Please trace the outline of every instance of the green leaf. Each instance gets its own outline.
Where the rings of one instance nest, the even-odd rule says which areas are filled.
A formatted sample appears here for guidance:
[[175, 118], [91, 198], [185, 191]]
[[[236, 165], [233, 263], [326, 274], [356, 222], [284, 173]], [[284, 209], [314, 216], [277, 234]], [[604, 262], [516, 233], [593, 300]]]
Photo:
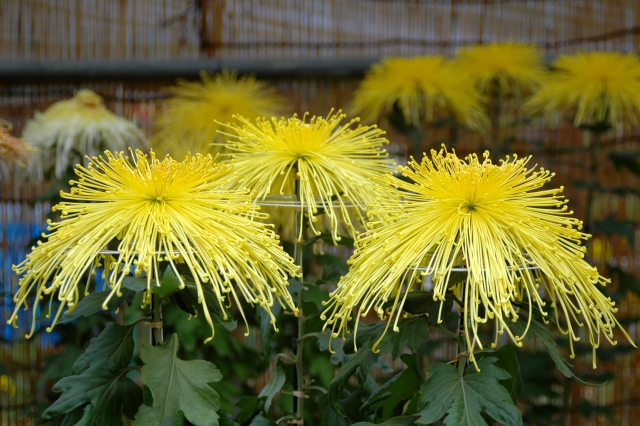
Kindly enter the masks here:
[[334, 284], [338, 282], [341, 276], [345, 275], [348, 272], [349, 268], [345, 260], [337, 256], [325, 254], [326, 255], [316, 256], [315, 259], [323, 266], [321, 279], [323, 282], [334, 283]]
[[[89, 295], [82, 298], [72, 311], [65, 314], [58, 322], [60, 324], [69, 322], [82, 317], [86, 317], [99, 312], [104, 312], [103, 305], [105, 301], [111, 292], [109, 291], [102, 291], [89, 294]], [[110, 299], [107, 305], [107, 311], [113, 311], [118, 308], [127, 297], [129, 292], [128, 290], [123, 290], [121, 298], [116, 294]]]
[[[376, 361], [379, 355], [374, 353], [369, 348], [363, 348], [354, 354], [345, 356], [345, 361], [330, 384], [328, 391], [329, 401], [334, 410], [339, 414], [344, 416], [345, 414], [340, 405], [340, 395], [347, 383], [350, 377], [355, 374], [359, 368], [361, 375], [368, 375], [373, 365]], [[362, 377], [359, 377], [360, 383], [363, 384]]]
[[[118, 369], [109, 359], [105, 359], [93, 365], [81, 374], [63, 378], [55, 385], [53, 391], [63, 393], [43, 414], [43, 419], [49, 419], [55, 416], [69, 412], [88, 403], [92, 404], [92, 408], [86, 408], [83, 417], [87, 425], [122, 426], [121, 411], [129, 418], [133, 418], [138, 408], [142, 403], [142, 390], [130, 379], [126, 377], [127, 370]], [[77, 410], [71, 415], [75, 419], [79, 415]]]
[[492, 364], [498, 359], [489, 356], [478, 361], [479, 373], [473, 364], [468, 366], [464, 372], [464, 376], [460, 375], [457, 368], [450, 364], [438, 363], [431, 366], [427, 371], [434, 373], [421, 388], [418, 404], [421, 416], [416, 423], [421, 424], [428, 424], [436, 422], [445, 416], [443, 424], [447, 426], [488, 426], [480, 412], [485, 412], [494, 420], [505, 425], [522, 425], [522, 418], [520, 410], [513, 403], [506, 389], [500, 385], [499, 381], [508, 379], [510, 374]]
[[138, 278], [131, 276], [127, 276], [123, 279], [122, 286], [135, 292], [143, 291], [147, 290], [147, 278]]
[[[554, 361], [559, 371], [566, 377], [570, 378], [575, 376], [570, 368], [571, 366], [561, 354], [552, 335], [545, 326], [531, 318], [531, 323], [527, 334], [524, 338], [527, 340], [537, 337], [547, 350], [549, 354]], [[516, 335], [522, 336], [526, 328], [527, 318], [522, 315], [519, 320], [509, 326]]]
[[93, 415], [93, 406], [90, 404], [85, 404], [87, 405], [77, 407], [65, 415], [65, 416], [60, 426], [70, 426], [87, 424], [90, 420]]
[[236, 405], [240, 410], [238, 413], [238, 422], [243, 424], [249, 421], [253, 416], [253, 415], [259, 411], [261, 411], [264, 406], [264, 402], [266, 398], [259, 398], [256, 396], [244, 396], [239, 399]]
[[257, 397], [265, 397], [264, 408], [265, 412], [269, 412], [273, 398], [282, 388], [286, 380], [286, 376], [285, 372], [280, 363], [277, 363], [274, 371], [272, 376], [269, 381], [262, 390]]
[[[233, 331], [237, 326], [237, 321], [227, 315], [227, 319], [224, 319], [217, 297], [210, 285], [202, 285], [202, 290], [204, 297], [204, 301], [210, 313], [213, 320], [217, 322], [229, 331]], [[181, 290], [173, 292], [171, 296], [176, 302], [177, 306], [184, 311], [192, 315], [196, 310], [201, 309], [198, 299], [197, 287], [194, 282], [185, 281], [185, 288]]]
[[408, 367], [388, 381], [374, 394], [366, 401], [361, 410], [370, 407], [374, 409], [382, 408], [382, 414], [378, 417], [385, 421], [393, 415], [393, 411], [399, 404], [411, 399], [423, 383], [422, 374], [417, 363], [417, 354], [404, 354], [400, 357]]
[[214, 364], [203, 360], [184, 361], [176, 357], [179, 344], [178, 335], [173, 334], [166, 344], [154, 347], [149, 345], [143, 345], [141, 351], [141, 359], [145, 364], [142, 368], [142, 379], [153, 395], [153, 403], [151, 407], [143, 405], [135, 416], [135, 425], [161, 425], [165, 419], [173, 419], [178, 411], [182, 411], [187, 420], [197, 426], [218, 426], [218, 416], [215, 412], [220, 409], [220, 397], [209, 384], [220, 380], [222, 376]]
[[377, 424], [366, 422], [358, 422], [352, 426], [411, 426], [415, 425], [415, 418], [411, 416], [403, 416], [391, 418], [381, 423], [375, 423]]
[[632, 173], [636, 175], [640, 176], [640, 153], [636, 152], [623, 152], [609, 151], [609, 158], [615, 166], [617, 170], [626, 169]]
[[261, 353], [264, 365], [268, 364], [271, 357], [271, 340], [275, 332], [275, 325], [282, 312], [282, 309], [279, 303], [274, 303], [270, 309], [274, 317], [273, 320], [267, 311], [260, 305], [256, 309], [260, 326], [261, 346]]
[[491, 357], [498, 358], [494, 365], [506, 371], [510, 376], [510, 378], [499, 382], [509, 391], [513, 401], [518, 401], [522, 392], [522, 386], [523, 386], [519, 363], [516, 351], [517, 347], [511, 343], [503, 346], [496, 350], [477, 352], [475, 354], [476, 359], [479, 360], [485, 357]]
[[237, 419], [239, 423], [243, 424], [250, 420], [256, 412], [263, 410], [264, 404], [266, 398], [262, 397], [248, 396], [244, 396], [237, 401], [236, 405], [240, 410], [237, 415]]
[[254, 417], [249, 425], [250, 426], [276, 426], [276, 424], [269, 419], [263, 416], [264, 415], [259, 415], [255, 417]]
[[222, 413], [219, 413], [220, 417], [219, 422], [219, 426], [240, 426], [240, 424], [232, 420], [232, 416], [230, 414], [220, 412]]
[[87, 349], [76, 361], [73, 366], [73, 374], [79, 374], [83, 372], [93, 365], [98, 363], [105, 359], [111, 360], [118, 369], [125, 369], [130, 363], [134, 348], [134, 341], [132, 333], [138, 322], [128, 325], [119, 325], [115, 323], [109, 323], [101, 333], [95, 338], [91, 339], [90, 343]]
[[153, 285], [151, 288], [153, 292], [162, 296], [165, 296], [176, 291], [180, 288], [181, 284], [180, 280], [173, 268], [169, 263], [166, 268], [161, 278], [160, 286]]
[[395, 332], [390, 329], [384, 339], [390, 342], [390, 353], [395, 360], [404, 350], [406, 346], [414, 352], [420, 347], [421, 341], [422, 339], [427, 340], [429, 339], [429, 334], [426, 317], [403, 318], [404, 321], [398, 323], [399, 331]]

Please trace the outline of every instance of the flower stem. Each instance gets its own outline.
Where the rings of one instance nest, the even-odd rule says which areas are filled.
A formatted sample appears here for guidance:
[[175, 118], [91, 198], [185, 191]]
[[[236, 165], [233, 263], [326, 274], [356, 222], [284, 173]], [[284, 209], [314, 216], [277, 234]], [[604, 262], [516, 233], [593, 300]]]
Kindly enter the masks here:
[[156, 346], [163, 343], [162, 315], [161, 296], [152, 292], [151, 307], [151, 345]]
[[[303, 284], [303, 254], [304, 244], [297, 237], [303, 224], [299, 217], [301, 216], [296, 213], [294, 223], [295, 238], [294, 249], [294, 260], [300, 267], [300, 289], [297, 295], [296, 304], [298, 308], [297, 325], [297, 336], [294, 345], [294, 357], [295, 361], [294, 368], [294, 390], [293, 394], [294, 400], [294, 405], [297, 419], [296, 423], [300, 425], [304, 424], [304, 371], [303, 358], [305, 330], [305, 319], [302, 307], [303, 302], [302, 298]], [[296, 199], [301, 201], [299, 185], [299, 181], [296, 180]], [[303, 209], [304, 205], [299, 208]]]
[[[460, 305], [460, 313], [457, 333], [458, 337], [457, 350], [457, 355], [458, 363], [457, 365], [460, 376], [463, 376], [466, 366], [468, 358], [466, 354], [467, 352], [465, 330], [465, 326], [464, 322], [466, 317], [465, 316], [466, 303]], [[465, 301], [465, 287], [464, 282], [461, 287], [461, 293], [460, 295], [462, 300]]]

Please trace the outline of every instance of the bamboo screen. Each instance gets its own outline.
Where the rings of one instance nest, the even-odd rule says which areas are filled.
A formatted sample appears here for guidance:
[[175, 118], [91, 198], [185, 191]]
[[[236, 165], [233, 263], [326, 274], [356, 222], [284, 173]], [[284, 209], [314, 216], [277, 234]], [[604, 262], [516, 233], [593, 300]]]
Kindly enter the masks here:
[[[510, 40], [537, 43], [552, 56], [557, 53], [583, 50], [637, 51], [640, 44], [639, 28], [640, 2], [633, 0], [594, 1], [586, 0], [438, 1], [364, 0], [136, 0], [3, 0], [0, 4], [0, 60], [5, 62], [109, 59], [288, 58], [345, 58], [453, 52], [460, 45]], [[63, 79], [51, 82], [36, 81], [0, 82], [0, 117], [14, 122], [16, 136], [35, 110], [42, 110], [57, 100], [70, 97], [77, 88], [89, 87], [101, 94], [112, 111], [134, 120], [150, 135], [155, 116], [162, 112], [162, 88], [172, 81], [102, 80], [67, 81]], [[37, 405], [46, 397], [37, 393], [45, 356], [52, 354], [54, 342], [46, 332], [26, 343], [22, 337], [27, 324], [23, 324], [20, 332], [0, 324], [0, 362], [10, 368], [9, 374], [0, 372], [0, 425], [37, 424]], [[586, 191], [575, 185], [575, 181], [588, 181], [586, 137], [568, 124], [549, 129], [535, 122], [503, 130], [502, 137], [513, 136], [513, 149], [520, 154], [533, 154], [540, 165], [556, 171], [555, 186], [564, 185], [573, 209], [583, 216]], [[17, 279], [9, 267], [23, 258], [28, 241], [42, 232], [48, 205], [31, 201], [46, 188], [30, 186], [5, 178], [0, 185], [0, 286], [3, 292], [0, 317], [5, 325]], [[612, 404], [622, 424], [631, 424], [640, 417], [640, 356], [633, 352], [609, 363], [601, 362], [595, 373], [608, 369], [615, 371], [616, 379], [600, 389], [573, 385], [572, 398], [577, 401], [584, 398], [595, 404]], [[326, 114], [329, 109], [346, 105], [359, 79], [297, 78], [273, 79], [272, 83], [289, 98], [292, 112]], [[603, 239], [597, 262], [609, 261], [636, 275], [640, 274], [640, 228], [634, 228], [636, 245], [632, 247], [618, 237]], [[595, 220], [611, 215], [640, 223], [640, 201], [634, 193], [599, 196], [594, 206]], [[609, 132], [602, 145], [620, 151], [637, 151], [640, 129], [622, 128]], [[640, 188], [638, 177], [614, 169], [602, 153], [598, 179], [613, 187], [625, 185]], [[456, 149], [462, 153], [491, 148], [491, 141], [467, 131], [458, 131]], [[620, 316], [640, 316], [640, 302], [633, 297], [620, 304]], [[428, 129], [429, 148], [451, 138], [447, 129]], [[571, 425], [605, 425], [600, 417], [585, 419], [572, 414]], [[576, 374], [581, 375], [593, 372], [587, 359], [575, 360]], [[389, 137], [399, 152], [406, 141], [389, 130]], [[633, 323], [628, 330], [636, 342], [640, 341], [640, 331]], [[442, 359], [452, 359], [454, 355], [443, 349], [435, 354]]]

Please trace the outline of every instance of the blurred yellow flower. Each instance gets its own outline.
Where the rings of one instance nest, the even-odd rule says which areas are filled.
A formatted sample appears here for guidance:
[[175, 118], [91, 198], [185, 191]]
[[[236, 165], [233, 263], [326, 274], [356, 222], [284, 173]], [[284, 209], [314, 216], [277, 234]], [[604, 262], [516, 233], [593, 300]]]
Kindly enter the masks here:
[[[239, 188], [249, 187], [260, 200], [271, 194], [296, 194], [296, 181], [301, 204], [300, 221], [307, 215], [309, 228], [317, 235], [321, 233], [317, 223], [319, 214], [322, 209], [334, 242], [339, 240], [338, 229], [343, 225], [351, 236], [356, 236], [359, 222], [363, 222], [361, 213], [372, 202], [381, 196], [373, 191], [371, 179], [393, 171], [394, 165], [383, 145], [389, 143], [383, 136], [385, 132], [374, 126], [354, 126], [360, 119], [354, 119], [343, 125], [339, 125], [346, 116], [339, 111], [324, 118], [313, 116], [307, 124], [305, 115], [301, 120], [295, 115], [291, 118], [256, 119], [255, 123], [243, 117], [237, 116], [240, 125], [229, 125], [230, 130], [228, 148], [240, 178], [233, 185]], [[299, 226], [298, 240], [302, 238], [303, 227]], [[355, 214], [359, 220], [352, 221], [351, 214]]]
[[[569, 216], [574, 212], [567, 211], [562, 189], [539, 189], [554, 176], [545, 169], [526, 168], [530, 158], [507, 157], [498, 165], [492, 164], [486, 152], [482, 161], [472, 154], [461, 161], [454, 153], [432, 151], [432, 159], [424, 158], [420, 164], [414, 161], [399, 169], [409, 182], [390, 176], [381, 179], [388, 187], [396, 188], [397, 200], [381, 202], [369, 210], [369, 230], [358, 237], [349, 273], [342, 278], [321, 316], [332, 330], [332, 337], [345, 336], [354, 308], [358, 306], [357, 316], [365, 316], [372, 308], [398, 332], [397, 322], [407, 294], [428, 275], [432, 276], [434, 300], [445, 301], [446, 291], [459, 283], [457, 295], [463, 301], [464, 333], [471, 361], [475, 362], [473, 352], [476, 346], [483, 349], [478, 333], [478, 325], [491, 320], [495, 322], [496, 337], [492, 347], [497, 344], [498, 335], [506, 331], [518, 346], [528, 330], [529, 322], [522, 336], [513, 335], [507, 323], [519, 317], [518, 308], [511, 303], [525, 301], [529, 304], [528, 322], [534, 305], [547, 315], [538, 290], [541, 284], [549, 300], [560, 331], [568, 335], [573, 359], [573, 342], [579, 339], [574, 326], [587, 325], [589, 340], [594, 350], [599, 347], [602, 333], [613, 345], [613, 329], [619, 325], [614, 316], [614, 303], [596, 288], [609, 282], [583, 259], [586, 250], [580, 243], [590, 235], [581, 233], [582, 222]], [[453, 268], [467, 270], [467, 279], [450, 280]], [[558, 305], [564, 313], [564, 326], [558, 317]]]
[[237, 114], [251, 120], [261, 117], [275, 115], [285, 110], [285, 99], [273, 88], [251, 76], [238, 77], [236, 72], [224, 70], [221, 73], [211, 76], [201, 71], [201, 81], [192, 82], [179, 80], [177, 85], [166, 90], [174, 96], [166, 101], [166, 110], [157, 117], [156, 128], [157, 132], [152, 139], [152, 145], [157, 152], [181, 158], [188, 153], [214, 153], [222, 150], [220, 146], [211, 146], [216, 142], [225, 142], [218, 130], [222, 129], [222, 123], [234, 122], [233, 116]]
[[638, 125], [640, 114], [640, 61], [635, 54], [623, 54], [615, 52], [584, 52], [571, 55], [561, 55], [552, 65], [552, 73], [544, 85], [525, 103], [524, 110], [529, 113], [542, 113], [549, 117], [557, 112], [575, 114], [574, 125], [603, 123], [615, 125], [624, 120]]
[[[158, 263], [167, 260], [177, 272], [175, 264], [184, 262], [191, 272], [206, 319], [213, 328], [209, 312], [203, 301], [203, 285], [211, 286], [223, 311], [232, 300], [239, 304], [239, 295], [269, 311], [276, 298], [297, 313], [286, 287], [288, 276], [296, 274], [298, 268], [278, 244], [278, 238], [268, 226], [254, 221], [249, 217], [261, 217], [247, 192], [221, 189], [237, 177], [230, 173], [231, 166], [214, 163], [211, 156], [190, 156], [180, 163], [167, 157], [160, 162], [152, 152], [150, 157], [137, 150], [132, 161], [121, 152], [113, 154], [107, 151], [104, 157], [94, 157], [87, 167], [77, 166], [78, 181], [73, 181], [70, 193], [60, 192], [65, 201], [52, 208], [61, 213], [61, 221], [54, 223], [49, 220], [46, 241], [38, 243], [24, 261], [12, 268], [21, 276], [20, 286], [14, 297], [16, 308], [8, 323], [15, 324], [18, 311], [23, 305], [27, 309], [29, 295], [35, 287], [35, 303], [47, 296], [52, 299], [55, 295], [61, 303], [49, 330], [55, 325], [65, 307], [72, 311], [79, 300], [79, 282], [86, 279], [85, 296], [89, 289], [89, 279], [100, 266], [111, 292], [103, 305], [105, 309], [110, 298], [119, 293], [125, 277], [133, 272], [134, 276], [146, 275], [148, 293], [153, 290], [152, 281], [158, 282]], [[111, 241], [117, 241], [117, 254], [104, 252]], [[37, 309], [34, 305], [31, 330], [28, 337], [34, 333]]]
[[348, 109], [354, 115], [361, 115], [365, 122], [374, 122], [381, 113], [391, 111], [396, 103], [403, 115], [407, 124], [419, 126], [421, 115], [428, 121], [433, 119], [437, 110], [453, 115], [458, 122], [474, 130], [480, 130], [485, 127], [486, 119], [479, 92], [473, 87], [471, 80], [450, 62], [439, 55], [407, 58], [388, 58], [373, 66], [360, 84]]
[[38, 151], [32, 156], [28, 170], [28, 176], [35, 181], [42, 180], [45, 174], [51, 174], [58, 178], [64, 176], [67, 171], [77, 163], [83, 163], [86, 155], [90, 157], [98, 155], [105, 150], [117, 151], [147, 146], [146, 137], [134, 123], [113, 114], [104, 106], [102, 97], [90, 90], [82, 89], [73, 98], [54, 103], [43, 113], [36, 112], [34, 118], [26, 123], [22, 137]]
[[543, 58], [539, 49], [533, 45], [513, 43], [496, 43], [488, 45], [481, 45], [461, 50], [454, 61], [474, 82], [482, 93], [488, 93], [495, 81], [500, 90], [505, 93], [513, 93], [520, 96], [523, 91], [533, 91], [544, 81], [546, 74], [546, 68]]

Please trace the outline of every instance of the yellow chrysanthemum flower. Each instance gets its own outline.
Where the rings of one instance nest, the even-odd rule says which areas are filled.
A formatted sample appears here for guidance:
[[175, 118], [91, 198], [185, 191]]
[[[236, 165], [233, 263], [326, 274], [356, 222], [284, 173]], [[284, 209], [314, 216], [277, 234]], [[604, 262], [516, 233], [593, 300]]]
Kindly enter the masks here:
[[147, 146], [146, 138], [139, 128], [132, 122], [114, 115], [104, 105], [101, 97], [91, 90], [82, 89], [73, 98], [57, 102], [42, 113], [36, 112], [35, 117], [27, 123], [23, 131], [23, 138], [38, 151], [32, 156], [28, 173], [30, 179], [43, 180], [43, 172], [53, 172], [55, 177], [60, 178], [77, 163], [82, 163], [85, 155], [92, 157], [101, 154], [104, 150], [117, 151]]
[[[325, 118], [313, 116], [307, 124], [305, 115], [301, 120], [295, 115], [291, 118], [256, 119], [255, 123], [243, 117], [237, 117], [241, 125], [229, 125], [235, 134], [228, 134], [230, 140], [227, 146], [240, 177], [233, 185], [241, 188], [246, 187], [256, 192], [258, 199], [262, 199], [271, 194], [296, 194], [296, 181], [301, 204], [300, 221], [307, 215], [310, 230], [319, 236], [318, 217], [319, 209], [323, 210], [334, 240], [339, 241], [338, 229], [342, 224], [353, 237], [357, 234], [358, 221], [351, 220], [352, 212], [362, 221], [361, 212], [380, 195], [372, 191], [372, 179], [393, 171], [394, 164], [383, 147], [388, 142], [383, 136], [385, 132], [374, 126], [363, 126], [351, 127], [360, 120], [355, 118], [343, 125], [339, 125], [346, 116], [339, 112]], [[299, 226], [298, 240], [302, 238], [303, 227]]]
[[284, 110], [286, 104], [283, 97], [273, 88], [251, 76], [237, 77], [237, 72], [224, 71], [211, 77], [205, 71], [201, 72], [202, 81], [191, 82], [179, 80], [177, 85], [166, 90], [175, 96], [166, 101], [166, 110], [160, 114], [156, 123], [157, 134], [152, 138], [152, 144], [155, 150], [163, 154], [169, 154], [176, 157], [183, 156], [189, 152], [212, 153], [220, 151], [219, 147], [210, 144], [225, 142], [220, 140], [222, 123], [234, 122], [233, 116], [237, 114], [251, 120], [259, 117], [276, 115]]
[[418, 126], [422, 115], [427, 120], [432, 120], [437, 109], [454, 116], [458, 122], [474, 130], [482, 130], [485, 126], [486, 118], [479, 93], [473, 86], [472, 82], [451, 63], [441, 56], [425, 56], [408, 58], [386, 58], [379, 64], [375, 64], [367, 74], [354, 94], [354, 98], [348, 108], [353, 115], [361, 115], [366, 122], [374, 122], [383, 111], [391, 111], [396, 102], [402, 112], [406, 123]]
[[35, 150], [23, 140], [15, 137], [10, 134], [13, 127], [12, 124], [4, 120], [0, 119], [0, 168], [2, 168], [3, 175], [8, 165], [7, 163], [12, 163], [22, 167], [25, 167], [28, 163], [29, 157]]
[[471, 78], [482, 93], [488, 93], [495, 81], [501, 91], [520, 95], [522, 91], [533, 91], [544, 81], [546, 74], [546, 69], [543, 58], [539, 49], [532, 45], [513, 43], [497, 43], [488, 45], [481, 45], [459, 51], [455, 63]]
[[[478, 335], [478, 325], [491, 320], [495, 322], [496, 337], [506, 331], [519, 346], [529, 326], [520, 337], [510, 331], [508, 323], [520, 317], [513, 301], [526, 301], [529, 305], [529, 321], [533, 304], [547, 315], [538, 290], [542, 284], [561, 332], [569, 335], [572, 358], [574, 341], [579, 339], [573, 326], [587, 324], [590, 342], [595, 350], [600, 344], [601, 335], [614, 344], [613, 329], [619, 325], [614, 316], [614, 303], [596, 288], [609, 282], [583, 259], [586, 250], [580, 243], [591, 236], [580, 232], [583, 223], [569, 216], [574, 212], [565, 210], [567, 201], [560, 194], [563, 188], [539, 190], [553, 175], [550, 171], [526, 167], [530, 158], [507, 158], [498, 165], [493, 164], [486, 153], [482, 162], [473, 154], [462, 161], [454, 154], [441, 150], [419, 164], [414, 161], [399, 170], [413, 182], [406, 182], [391, 176], [381, 179], [389, 187], [396, 188], [397, 200], [385, 200], [370, 209], [369, 231], [358, 237], [349, 273], [341, 279], [322, 316], [334, 337], [344, 336], [354, 308], [358, 306], [357, 315], [364, 316], [373, 308], [382, 319], [395, 317], [394, 331], [407, 294], [428, 275], [432, 276], [434, 300], [444, 301], [446, 291], [457, 283], [449, 282], [453, 268], [465, 268], [468, 275], [457, 294], [463, 301], [464, 334], [472, 362], [474, 347], [484, 348]], [[558, 305], [564, 313], [564, 327], [558, 317]], [[387, 301], [393, 305], [386, 310]]]
[[[268, 226], [254, 221], [249, 217], [261, 217], [247, 192], [221, 189], [237, 177], [229, 172], [232, 167], [213, 162], [212, 156], [190, 156], [180, 163], [168, 157], [160, 162], [152, 152], [150, 158], [137, 150], [133, 162], [121, 152], [113, 154], [107, 151], [104, 157], [94, 157], [87, 167], [77, 166], [78, 181], [72, 181], [71, 193], [60, 192], [65, 200], [52, 209], [61, 212], [61, 222], [48, 222], [50, 232], [14, 270], [23, 276], [14, 299], [17, 306], [9, 321], [15, 325], [17, 312], [21, 306], [27, 307], [27, 299], [34, 288], [36, 301], [57, 295], [60, 305], [51, 326], [55, 324], [66, 306], [71, 311], [79, 300], [79, 283], [102, 266], [112, 296], [119, 292], [124, 278], [134, 269], [134, 276], [147, 275], [147, 292], [152, 291], [152, 280], [158, 284], [158, 262], [169, 261], [174, 268], [177, 262], [184, 262], [191, 272], [206, 319], [213, 328], [209, 312], [203, 301], [203, 285], [211, 286], [224, 313], [227, 299], [237, 301], [241, 295], [251, 304], [260, 304], [267, 312], [276, 299], [298, 313], [286, 288], [288, 276], [296, 274], [298, 268], [278, 244], [278, 238]], [[105, 250], [112, 240], [118, 240], [117, 254], [109, 254]], [[30, 336], [34, 331], [37, 310], [34, 306]]]
[[568, 111], [575, 115], [574, 125], [606, 123], [614, 125], [626, 120], [635, 125], [640, 121], [640, 61], [635, 54], [623, 54], [615, 52], [585, 52], [572, 55], [561, 55], [552, 65], [552, 72], [546, 83], [524, 104], [525, 111], [532, 113], [542, 113], [551, 117], [555, 112], [564, 113]]

